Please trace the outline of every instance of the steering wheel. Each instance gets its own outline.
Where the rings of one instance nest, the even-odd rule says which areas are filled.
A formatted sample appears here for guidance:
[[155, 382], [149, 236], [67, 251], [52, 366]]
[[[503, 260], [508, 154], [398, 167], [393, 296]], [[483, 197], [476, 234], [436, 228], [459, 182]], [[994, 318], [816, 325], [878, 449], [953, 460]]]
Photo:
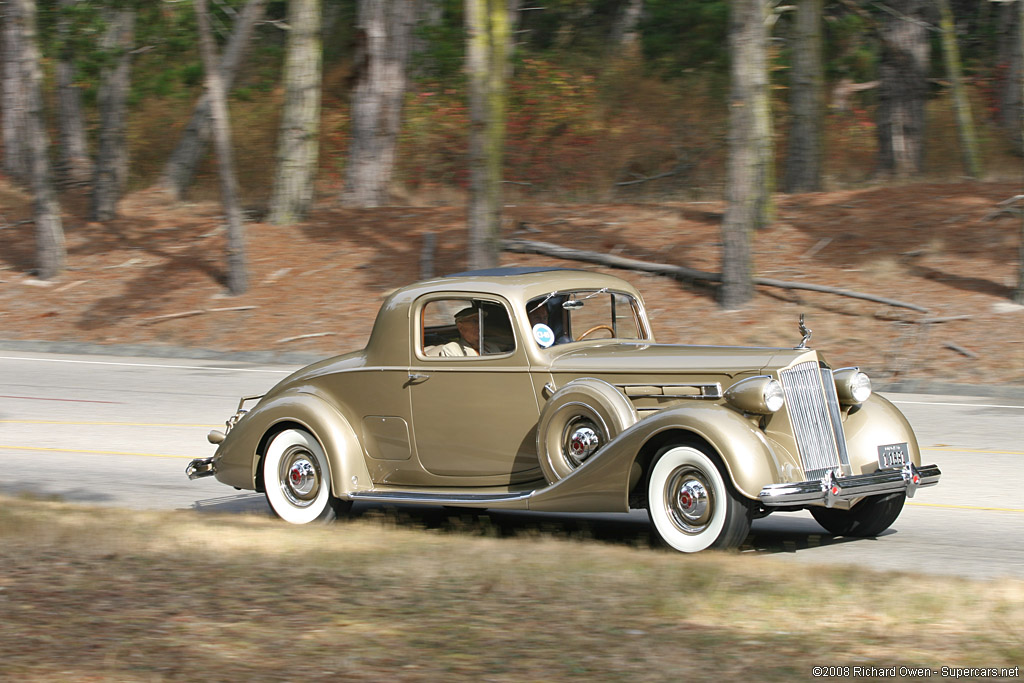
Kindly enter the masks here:
[[581, 334], [576, 338], [577, 341], [585, 339], [590, 334], [602, 329], [607, 330], [613, 338], [615, 335], [615, 331], [610, 325], [602, 324], [592, 327]]

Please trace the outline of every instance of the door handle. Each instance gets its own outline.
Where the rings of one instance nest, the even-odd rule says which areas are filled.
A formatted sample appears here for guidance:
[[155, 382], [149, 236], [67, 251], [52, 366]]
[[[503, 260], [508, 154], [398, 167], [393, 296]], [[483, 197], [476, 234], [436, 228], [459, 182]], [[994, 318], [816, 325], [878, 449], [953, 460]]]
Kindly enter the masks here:
[[430, 374], [413, 373], [409, 373], [407, 382], [406, 386], [423, 382], [430, 378]]

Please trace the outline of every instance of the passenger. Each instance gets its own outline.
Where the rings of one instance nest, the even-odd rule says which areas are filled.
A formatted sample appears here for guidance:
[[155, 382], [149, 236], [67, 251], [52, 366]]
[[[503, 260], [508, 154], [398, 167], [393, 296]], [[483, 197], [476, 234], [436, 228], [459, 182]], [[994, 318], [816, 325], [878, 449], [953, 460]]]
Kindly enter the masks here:
[[[458, 340], [449, 342], [438, 347], [428, 350], [428, 355], [443, 357], [455, 357], [478, 356], [480, 345], [480, 324], [482, 319], [487, 317], [487, 312], [478, 308], [471, 306], [458, 311], [454, 317], [460, 336]], [[501, 353], [501, 349], [489, 343], [485, 342], [483, 350], [485, 354]]]

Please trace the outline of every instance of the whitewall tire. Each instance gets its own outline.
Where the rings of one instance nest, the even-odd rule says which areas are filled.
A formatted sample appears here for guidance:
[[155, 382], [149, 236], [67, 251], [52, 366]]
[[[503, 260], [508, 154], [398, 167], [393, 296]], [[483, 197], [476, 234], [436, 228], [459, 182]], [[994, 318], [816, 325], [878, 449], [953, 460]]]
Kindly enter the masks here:
[[686, 446], [677, 446], [664, 451], [655, 462], [648, 481], [648, 510], [651, 521], [659, 538], [668, 546], [681, 552], [697, 552], [710, 548], [736, 548], [746, 537], [750, 529], [751, 508], [733, 489], [716, 460], [697, 448]]
[[262, 470], [266, 498], [274, 513], [285, 521], [295, 524], [331, 521], [351, 506], [350, 502], [337, 499], [331, 495], [331, 477], [329, 461], [321, 445], [313, 435], [301, 429], [287, 429], [276, 435], [269, 444], [263, 461]]

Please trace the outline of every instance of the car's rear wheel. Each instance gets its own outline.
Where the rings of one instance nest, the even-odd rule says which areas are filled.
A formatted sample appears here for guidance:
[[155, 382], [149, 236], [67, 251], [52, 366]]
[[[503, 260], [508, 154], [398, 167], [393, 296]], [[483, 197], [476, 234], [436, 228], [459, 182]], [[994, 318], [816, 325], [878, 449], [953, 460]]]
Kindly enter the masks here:
[[810, 509], [812, 515], [817, 522], [833, 535], [863, 537], [877, 536], [891, 526], [901, 512], [906, 499], [906, 494], [902, 492], [866, 497], [848, 510], [832, 508], [814, 507]]
[[340, 514], [344, 514], [351, 506], [351, 501], [338, 499], [331, 495], [331, 479], [329, 462], [321, 445], [313, 435], [302, 429], [287, 429], [276, 435], [268, 445], [262, 468], [266, 498], [273, 512], [283, 520], [295, 524], [332, 521]]
[[697, 552], [709, 548], [731, 548], [739, 546], [749, 533], [753, 509], [734, 489], [715, 458], [701, 450], [690, 446], [678, 446], [665, 450], [655, 461], [648, 480], [648, 512], [655, 531], [663, 543], [681, 552]]
[[637, 414], [628, 398], [610, 384], [599, 379], [587, 378], [568, 383], [553, 394], [541, 412], [537, 434], [537, 447], [540, 466], [548, 482], [553, 483], [567, 476], [637, 420]]

